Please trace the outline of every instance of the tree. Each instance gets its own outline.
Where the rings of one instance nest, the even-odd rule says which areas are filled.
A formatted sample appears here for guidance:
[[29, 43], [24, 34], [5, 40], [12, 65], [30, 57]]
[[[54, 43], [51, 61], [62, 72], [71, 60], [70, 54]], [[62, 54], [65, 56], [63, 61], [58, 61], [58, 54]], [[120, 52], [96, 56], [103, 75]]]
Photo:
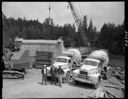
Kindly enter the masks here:
[[69, 24], [66, 24], [63, 26], [56, 25], [55, 27], [53, 20], [52, 19], [50, 26], [49, 23], [49, 18], [46, 18], [44, 22], [42, 23], [41, 23], [37, 20], [26, 20], [26, 18], [20, 18], [16, 19], [12, 18], [6, 18], [6, 16], [3, 16], [4, 21], [3, 24], [3, 42], [4, 46], [6, 46], [8, 45], [7, 40], [8, 42], [8, 38], [11, 38], [13, 41], [16, 36], [26, 39], [46, 39], [55, 40], [61, 37], [63, 38], [64, 42], [66, 45], [66, 47], [76, 47], [87, 46], [87, 40], [85, 35], [88, 31], [87, 26], [87, 20], [86, 15], [84, 18], [83, 27], [80, 28], [80, 31], [76, 32], [76, 29], [74, 23], [73, 25]]
[[83, 25], [83, 27], [85, 34], [86, 35], [88, 31], [87, 22], [87, 18], [88, 17], [84, 16]]
[[77, 41], [76, 45], [79, 47], [84, 46], [88, 46], [87, 33], [87, 17], [85, 15], [84, 18], [82, 25], [81, 24], [78, 28], [78, 31], [76, 35], [76, 39], [77, 37], [76, 41]]
[[111, 53], [118, 54], [122, 54], [123, 53], [124, 39], [124, 29], [123, 24], [121, 25], [115, 26], [115, 24], [111, 23], [106, 24], [106, 22], [101, 29], [98, 40], [98, 44], [100, 48], [104, 48], [109, 50]]
[[93, 26], [93, 23], [91, 18], [90, 22], [87, 32], [87, 36], [89, 41], [91, 45], [91, 47], [94, 47], [95, 43], [96, 36], [97, 32], [96, 27]]

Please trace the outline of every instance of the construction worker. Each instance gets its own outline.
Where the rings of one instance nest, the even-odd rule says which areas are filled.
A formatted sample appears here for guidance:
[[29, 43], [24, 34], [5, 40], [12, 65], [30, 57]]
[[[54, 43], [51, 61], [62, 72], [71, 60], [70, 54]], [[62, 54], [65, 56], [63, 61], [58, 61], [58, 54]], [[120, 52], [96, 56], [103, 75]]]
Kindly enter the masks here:
[[60, 65], [57, 71], [58, 75], [58, 79], [60, 87], [62, 87], [62, 78], [64, 74], [64, 72], [62, 68], [61, 67]]
[[51, 84], [55, 84], [56, 85], [57, 84], [56, 77], [56, 72], [57, 74], [56, 69], [52, 64], [51, 70], [50, 68], [51, 78]]
[[45, 81], [45, 85], [47, 85], [47, 70], [46, 65], [44, 65], [41, 71], [42, 75], [42, 85]]

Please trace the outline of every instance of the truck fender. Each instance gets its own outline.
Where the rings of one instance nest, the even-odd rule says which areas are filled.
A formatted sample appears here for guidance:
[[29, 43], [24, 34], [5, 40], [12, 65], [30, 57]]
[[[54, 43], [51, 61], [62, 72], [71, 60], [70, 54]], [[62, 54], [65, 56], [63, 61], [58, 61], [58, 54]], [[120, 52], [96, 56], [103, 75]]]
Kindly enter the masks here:
[[94, 74], [89, 76], [90, 80], [92, 80], [93, 82], [97, 82], [100, 78], [101, 80], [100, 74], [101, 73], [97, 74]]
[[64, 77], [68, 71], [69, 72], [71, 73], [70, 69], [66, 68], [65, 70], [64, 68]]

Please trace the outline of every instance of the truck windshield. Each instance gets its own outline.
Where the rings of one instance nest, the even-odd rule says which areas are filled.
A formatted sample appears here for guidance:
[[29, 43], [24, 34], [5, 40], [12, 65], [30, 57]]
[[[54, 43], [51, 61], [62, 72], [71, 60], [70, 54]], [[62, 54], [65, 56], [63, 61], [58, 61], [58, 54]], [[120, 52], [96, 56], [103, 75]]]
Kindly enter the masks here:
[[67, 59], [61, 58], [56, 58], [56, 62], [60, 62], [67, 63]]
[[97, 62], [88, 60], [85, 60], [84, 63], [84, 65], [88, 65], [97, 66]]

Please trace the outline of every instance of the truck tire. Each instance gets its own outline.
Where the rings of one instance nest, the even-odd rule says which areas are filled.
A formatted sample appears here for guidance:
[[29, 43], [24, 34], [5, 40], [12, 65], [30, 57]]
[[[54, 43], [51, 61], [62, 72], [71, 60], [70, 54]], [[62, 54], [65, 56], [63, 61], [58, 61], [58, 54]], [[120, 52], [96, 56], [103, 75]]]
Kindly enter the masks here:
[[67, 72], [65, 78], [64, 76], [63, 82], [66, 83], [70, 81], [71, 77], [70, 72]]
[[99, 77], [97, 82], [94, 82], [93, 84], [93, 88], [96, 89], [97, 89], [100, 83], [101, 79], [101, 77]]
[[94, 83], [93, 86], [94, 89], [97, 89], [98, 87], [98, 83]]

